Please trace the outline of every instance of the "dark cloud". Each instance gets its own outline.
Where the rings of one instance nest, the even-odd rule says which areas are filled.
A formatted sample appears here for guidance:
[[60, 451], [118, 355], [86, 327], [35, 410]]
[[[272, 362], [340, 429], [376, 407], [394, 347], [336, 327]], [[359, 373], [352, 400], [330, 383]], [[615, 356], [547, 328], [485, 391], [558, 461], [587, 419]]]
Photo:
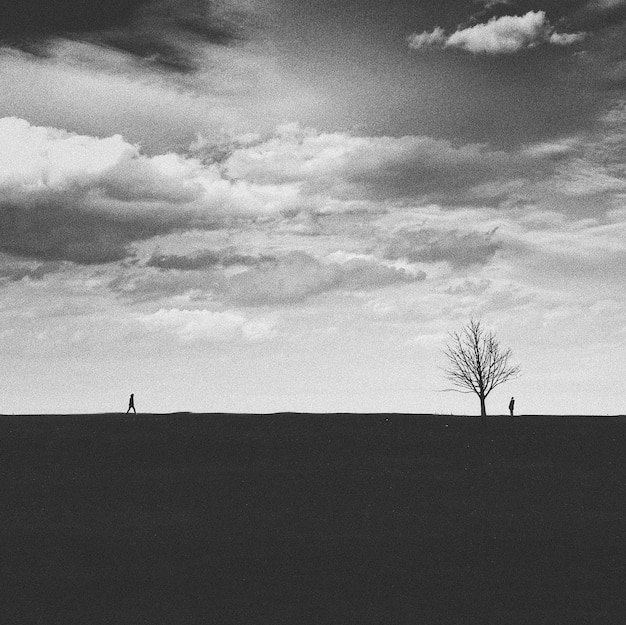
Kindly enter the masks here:
[[114, 48], [161, 67], [185, 72], [195, 69], [193, 46], [207, 44], [227, 45], [241, 37], [242, 31], [236, 16], [218, 10], [210, 0], [110, 0], [106, 1], [86, 0], [27, 0], [12, 2], [4, 0], [0, 3], [2, 18], [0, 22], [0, 42], [35, 54], [47, 54], [46, 43], [56, 38], [76, 39]]
[[215, 267], [221, 262], [218, 254], [212, 251], [207, 251], [191, 255], [175, 255], [153, 254], [146, 264], [146, 266], [167, 270], [171, 269], [176, 270], [198, 270]]
[[63, 263], [59, 262], [54, 262], [44, 263], [34, 267], [12, 262], [0, 266], [0, 278], [6, 278], [12, 282], [17, 282], [24, 279], [37, 280], [42, 280], [47, 274], [56, 273], [63, 268]]
[[138, 214], [129, 215], [100, 212], [89, 210], [87, 198], [75, 198], [72, 204], [65, 195], [56, 197], [50, 195], [44, 199], [30, 199], [15, 203], [4, 201], [0, 203], [0, 251], [20, 256], [45, 260], [66, 260], [81, 264], [93, 264], [113, 262], [129, 257], [133, 254], [129, 247], [131, 243], [175, 230], [185, 222], [163, 213], [150, 216]]
[[494, 240], [495, 230], [487, 233], [480, 233], [476, 232], [464, 233], [453, 231], [444, 232], [428, 229], [424, 229], [416, 232], [410, 231], [399, 232], [386, 247], [384, 253], [385, 258], [394, 260], [403, 258], [416, 263], [427, 263], [446, 262], [455, 268], [463, 268], [475, 265], [486, 265], [501, 247], [500, 243]]
[[263, 263], [272, 262], [276, 260], [275, 256], [263, 255], [256, 256], [240, 254], [231, 249], [215, 251], [208, 250], [189, 255], [179, 255], [153, 254], [146, 264], [146, 266], [167, 270], [193, 271], [238, 265], [245, 266], [254, 266]]

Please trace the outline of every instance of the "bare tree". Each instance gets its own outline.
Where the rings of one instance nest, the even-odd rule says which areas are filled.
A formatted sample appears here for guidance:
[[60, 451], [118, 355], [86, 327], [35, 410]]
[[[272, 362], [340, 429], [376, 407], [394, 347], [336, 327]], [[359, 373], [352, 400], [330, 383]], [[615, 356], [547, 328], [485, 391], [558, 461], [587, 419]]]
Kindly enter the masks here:
[[507, 381], [519, 375], [520, 371], [519, 366], [511, 364], [512, 353], [510, 349], [501, 347], [495, 335], [483, 327], [480, 321], [472, 320], [458, 332], [450, 333], [450, 341], [444, 350], [448, 363], [444, 371], [453, 388], [449, 390], [467, 393], [474, 393], [480, 398], [481, 418], [486, 416], [485, 400], [492, 390]]

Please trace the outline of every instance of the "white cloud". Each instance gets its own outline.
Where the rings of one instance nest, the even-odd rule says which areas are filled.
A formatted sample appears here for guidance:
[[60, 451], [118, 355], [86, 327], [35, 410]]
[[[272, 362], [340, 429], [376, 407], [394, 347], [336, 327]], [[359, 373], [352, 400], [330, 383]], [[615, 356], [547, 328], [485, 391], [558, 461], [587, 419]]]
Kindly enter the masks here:
[[82, 263], [108, 262], [129, 256], [128, 244], [157, 235], [183, 229], [210, 229], [229, 224], [230, 220], [275, 213], [285, 208], [299, 206], [298, 184], [259, 184], [224, 178], [217, 165], [204, 163], [197, 158], [175, 153], [148, 156], [118, 135], [106, 138], [84, 136], [58, 129], [33, 126], [23, 119], [5, 118], [0, 121], [0, 251], [50, 260], [71, 260]]
[[558, 33], [554, 32], [550, 34], [549, 43], [556, 45], [571, 45], [578, 42], [582, 41], [585, 37], [585, 33]]
[[[299, 184], [301, 196], [323, 195], [345, 200], [411, 197], [467, 197], [470, 190], [483, 182], [539, 174], [543, 176], [549, 171], [555, 158], [554, 152], [535, 152], [528, 150], [507, 152], [479, 144], [456, 145], [449, 141], [425, 136], [378, 137], [360, 136], [340, 132], [326, 133], [291, 125], [279, 128], [276, 134], [266, 140], [236, 149], [223, 163], [224, 175], [235, 180], [243, 179], [255, 184], [269, 185]], [[564, 150], [556, 156], [565, 156]]]
[[0, 191], [5, 195], [10, 192], [28, 194], [85, 190], [118, 199], [161, 200], [171, 202], [187, 202], [199, 197], [203, 184], [208, 185], [211, 178], [215, 179], [217, 174], [202, 169], [199, 161], [172, 153], [151, 157], [141, 154], [139, 147], [128, 143], [120, 135], [104, 138], [79, 135], [54, 128], [32, 126], [27, 121], [16, 118], [0, 119]]
[[[273, 232], [283, 237], [304, 235], [356, 237], [373, 236], [369, 223], [380, 222], [386, 213], [397, 214], [407, 202], [417, 207], [436, 202], [441, 207], [458, 207], [450, 217], [459, 220], [461, 206], [512, 208], [523, 203], [545, 207], [549, 202], [583, 202], [583, 196], [623, 192], [620, 152], [614, 154], [611, 161], [585, 155], [585, 141], [573, 139], [530, 145], [510, 151], [479, 144], [458, 144], [425, 136], [358, 136], [343, 132], [325, 133], [293, 125], [280, 127], [272, 136], [234, 141], [227, 150], [199, 144], [193, 156], [173, 152], [151, 156], [119, 136], [102, 138], [79, 135], [59, 129], [33, 126], [22, 119], [0, 119], [0, 251], [45, 261], [68, 260], [84, 264], [114, 262], [135, 255], [147, 239], [179, 233], [239, 230]], [[302, 268], [301, 276], [292, 276], [282, 259], [294, 249], [304, 249], [300, 243], [285, 246], [274, 254], [257, 247], [238, 278], [217, 281], [218, 287], [235, 301], [264, 301], [263, 290], [271, 301], [299, 301], [314, 294], [358, 283], [357, 275], [374, 274], [386, 285], [402, 277], [389, 266], [370, 266], [341, 274], [316, 260], [342, 247], [324, 250], [311, 241], [307, 263], [301, 257], [291, 259]], [[427, 253], [422, 245], [420, 255], [444, 256], [454, 264], [464, 264], [464, 255], [487, 260], [496, 248], [491, 245], [472, 245], [464, 238], [461, 252], [455, 239], [435, 240], [439, 243]], [[151, 264], [175, 266], [180, 255], [182, 264], [222, 272], [229, 259], [191, 258], [184, 247]], [[183, 281], [188, 288], [205, 290], [206, 270], [201, 276]], [[255, 255], [274, 257], [261, 268], [252, 262]], [[144, 267], [146, 275], [157, 284], [157, 279]], [[347, 247], [350, 252], [372, 251]], [[279, 289], [272, 280], [283, 280]], [[257, 296], [245, 295], [245, 287]]]
[[419, 49], [423, 48], [445, 46], [446, 42], [448, 38], [445, 33], [444, 29], [438, 26], [431, 31], [425, 31], [421, 33], [414, 33], [408, 37], [409, 46], [414, 49]]
[[431, 47], [458, 48], [476, 54], [510, 54], [542, 44], [563, 45], [571, 45], [584, 39], [584, 33], [556, 33], [543, 11], [530, 11], [524, 15], [494, 17], [487, 22], [459, 29], [447, 36], [439, 26], [431, 32], [411, 35], [408, 40], [410, 47], [416, 49]]
[[621, 176], [611, 175], [607, 168], [598, 163], [591, 162], [584, 159], [575, 159], [561, 168], [554, 184], [561, 194], [568, 196], [590, 196], [605, 193], [626, 193], [626, 180]]
[[0, 251], [45, 260], [69, 260], [85, 264], [118, 261], [133, 254], [131, 245], [154, 236], [184, 230], [221, 228], [260, 218], [275, 219], [286, 213], [353, 211], [360, 201], [368, 211], [385, 211], [384, 202], [405, 198], [433, 199], [450, 204], [483, 198], [493, 201], [493, 190], [484, 186], [488, 181], [504, 190], [506, 180], [524, 175], [545, 177], [554, 165], [554, 152], [524, 150], [507, 152], [475, 144], [459, 145], [425, 136], [381, 137], [356, 136], [348, 133], [323, 133], [293, 125], [283, 126], [265, 140], [234, 142], [224, 156], [209, 147], [199, 148], [193, 156], [172, 152], [150, 156], [119, 135], [102, 138], [71, 133], [61, 129], [34, 126], [19, 118], [0, 119]]
[[261, 319], [249, 320], [243, 315], [234, 311], [215, 312], [208, 310], [187, 310], [174, 308], [172, 309], [161, 309], [156, 312], [139, 317], [139, 322], [147, 329], [153, 331], [162, 331], [173, 334], [181, 341], [186, 343], [200, 341], [228, 340], [241, 336], [248, 340], [257, 341], [271, 338], [274, 334], [275, 319], [269, 317]]

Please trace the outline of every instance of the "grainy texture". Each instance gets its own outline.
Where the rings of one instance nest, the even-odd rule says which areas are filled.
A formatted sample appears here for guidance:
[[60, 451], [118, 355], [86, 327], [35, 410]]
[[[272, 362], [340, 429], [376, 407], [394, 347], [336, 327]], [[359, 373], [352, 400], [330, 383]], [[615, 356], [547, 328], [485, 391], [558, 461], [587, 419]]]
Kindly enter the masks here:
[[0, 561], [0, 622], [9, 624], [84, 625], [328, 624], [590, 624], [625, 623], [626, 613], [623, 504], [626, 484], [626, 421], [622, 418], [488, 418], [485, 427], [475, 418], [392, 415], [178, 415], [0, 417], [1, 506]]

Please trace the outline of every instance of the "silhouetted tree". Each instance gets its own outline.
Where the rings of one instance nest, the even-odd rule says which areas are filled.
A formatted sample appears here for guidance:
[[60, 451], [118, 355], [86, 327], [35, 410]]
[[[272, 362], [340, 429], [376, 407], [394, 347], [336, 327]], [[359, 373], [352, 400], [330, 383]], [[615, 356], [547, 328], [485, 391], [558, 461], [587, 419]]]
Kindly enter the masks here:
[[449, 362], [444, 372], [454, 388], [450, 389], [460, 392], [475, 393], [480, 399], [481, 418], [486, 416], [485, 400], [492, 390], [506, 381], [519, 375], [520, 371], [519, 366], [511, 364], [512, 353], [510, 349], [501, 347], [495, 335], [483, 327], [480, 321], [472, 320], [458, 332], [450, 333], [450, 340], [443, 352]]

